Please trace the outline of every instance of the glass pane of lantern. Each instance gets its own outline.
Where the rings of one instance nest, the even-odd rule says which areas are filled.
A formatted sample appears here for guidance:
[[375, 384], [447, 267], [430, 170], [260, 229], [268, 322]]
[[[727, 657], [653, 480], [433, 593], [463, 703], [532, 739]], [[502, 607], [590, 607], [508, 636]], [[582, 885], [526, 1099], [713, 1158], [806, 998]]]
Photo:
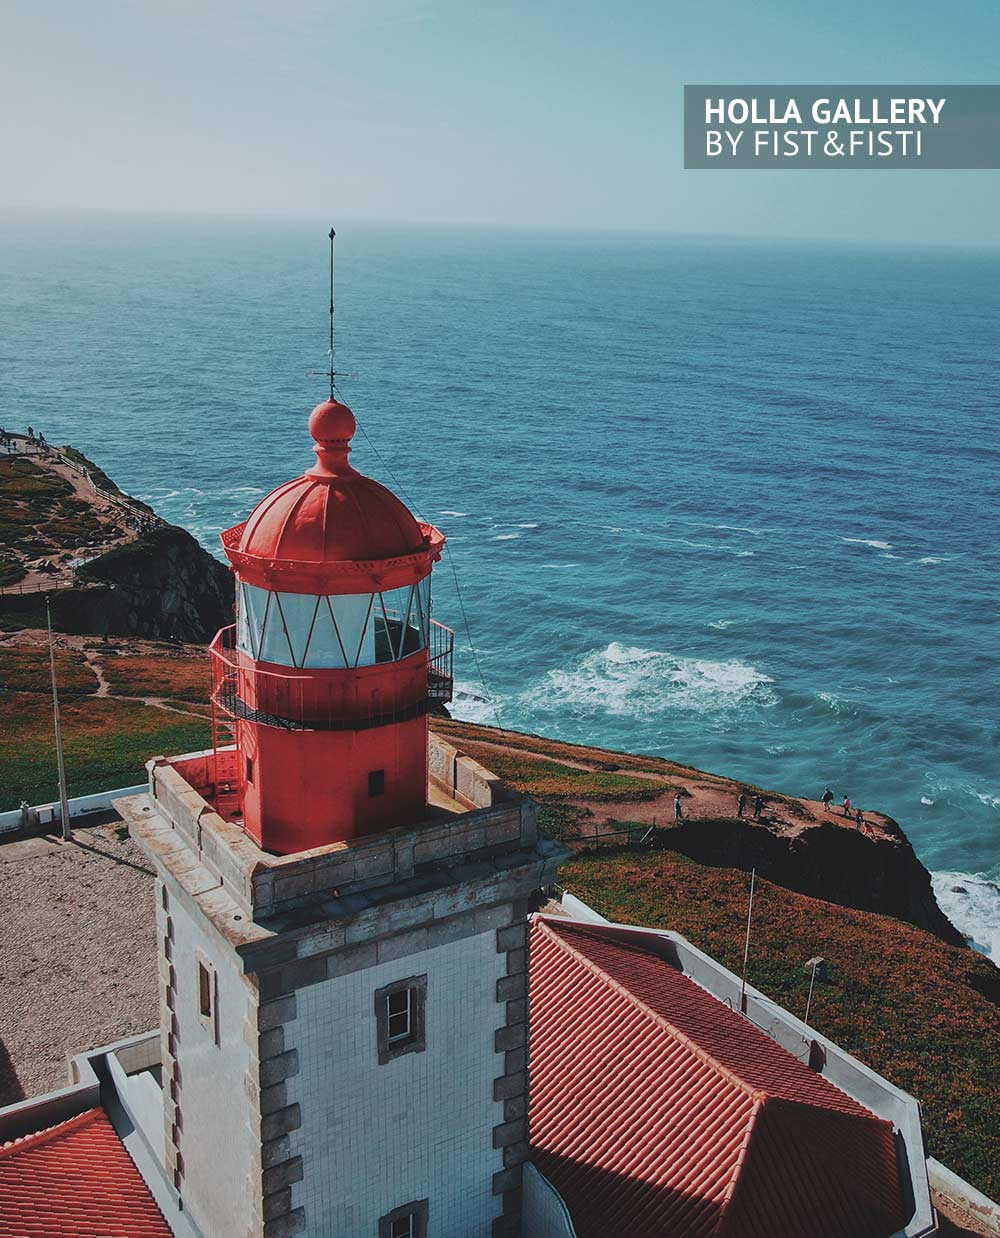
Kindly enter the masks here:
[[243, 600], [247, 631], [249, 639], [248, 644], [244, 648], [255, 658], [260, 657], [261, 639], [269, 598], [268, 591], [245, 583], [243, 587]]
[[333, 595], [329, 599], [344, 648], [347, 654], [349, 665], [371, 665], [376, 661], [374, 628], [370, 620], [373, 596], [369, 594], [352, 595]]
[[415, 587], [415, 603], [417, 607], [424, 645], [429, 644], [430, 602], [430, 574], [421, 580]]
[[319, 604], [304, 663], [305, 667], [328, 668], [342, 668], [353, 664], [353, 659], [356, 649], [345, 652], [335, 626], [329, 598], [325, 596], [318, 599]]
[[311, 633], [319, 599], [314, 595], [283, 593], [276, 595], [290, 643], [293, 661], [293, 665], [301, 667], [305, 664], [306, 649]]
[[420, 649], [424, 643], [415, 591], [412, 587], [408, 586], [385, 591], [380, 595], [382, 604], [378, 611], [384, 615], [385, 649], [377, 651], [379, 661], [404, 657]]
[[254, 644], [251, 639], [251, 627], [248, 610], [248, 603], [244, 593], [248, 586], [241, 585], [239, 593], [237, 608], [237, 640], [238, 648], [254, 655]]
[[260, 645], [258, 655], [259, 659], [287, 666], [293, 665], [292, 655], [285, 629], [285, 625], [276, 594], [268, 594]]

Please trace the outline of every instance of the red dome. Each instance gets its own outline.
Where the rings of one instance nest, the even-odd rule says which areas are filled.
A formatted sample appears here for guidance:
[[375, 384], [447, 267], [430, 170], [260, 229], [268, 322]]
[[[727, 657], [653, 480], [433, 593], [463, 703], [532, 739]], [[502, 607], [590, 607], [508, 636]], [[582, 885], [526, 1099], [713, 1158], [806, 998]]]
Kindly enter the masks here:
[[377, 482], [354, 472], [352, 476], [324, 479], [307, 474], [279, 487], [258, 504], [243, 527], [239, 550], [263, 559], [314, 563], [383, 560], [413, 554], [425, 548], [425, 542], [419, 523], [397, 497]]
[[394, 586], [401, 571], [410, 580], [420, 579], [439, 556], [444, 537], [433, 527], [420, 524], [401, 500], [379, 483], [358, 473], [347, 460], [356, 423], [349, 407], [333, 399], [315, 407], [308, 423], [316, 443], [317, 464], [303, 475], [278, 487], [259, 503], [245, 523], [223, 534], [223, 546], [242, 578], [256, 584], [263, 574], [272, 585], [298, 592], [355, 591], [338, 585], [330, 578], [368, 573], [381, 589]]

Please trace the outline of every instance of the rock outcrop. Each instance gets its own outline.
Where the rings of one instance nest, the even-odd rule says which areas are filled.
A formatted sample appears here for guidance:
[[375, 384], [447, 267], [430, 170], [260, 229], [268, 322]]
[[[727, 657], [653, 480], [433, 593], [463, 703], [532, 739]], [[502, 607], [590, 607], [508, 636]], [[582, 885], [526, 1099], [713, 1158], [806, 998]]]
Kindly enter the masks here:
[[233, 619], [234, 589], [232, 573], [203, 549], [188, 532], [175, 526], [159, 525], [131, 543], [95, 559], [77, 570], [78, 585], [54, 595], [53, 621], [65, 632], [167, 639], [182, 642], [205, 642]]
[[951, 945], [967, 945], [964, 937], [945, 916], [935, 898], [930, 877], [899, 824], [880, 813], [878, 833], [873, 836], [845, 827], [835, 819], [804, 822], [793, 831], [776, 824], [744, 820], [689, 820], [666, 832], [666, 845], [700, 863], [756, 871], [770, 881], [809, 896], [846, 906], [893, 916], [930, 931]]
[[0, 456], [0, 628], [44, 627], [46, 599], [50, 601], [54, 626], [67, 633], [205, 642], [232, 620], [234, 589], [231, 571], [206, 552], [187, 531], [162, 521], [149, 506], [129, 497], [96, 465], [71, 447], [56, 449], [14, 434], [11, 449]]

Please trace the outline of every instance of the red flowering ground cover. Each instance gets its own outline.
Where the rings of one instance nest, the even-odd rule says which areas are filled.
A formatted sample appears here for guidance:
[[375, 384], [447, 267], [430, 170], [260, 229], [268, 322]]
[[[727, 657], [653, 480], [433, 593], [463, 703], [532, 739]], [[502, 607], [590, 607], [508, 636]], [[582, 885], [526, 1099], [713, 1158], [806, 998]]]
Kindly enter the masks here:
[[[1000, 972], [987, 959], [970, 950], [951, 947], [925, 931], [892, 918], [843, 908], [759, 880], [756, 889], [749, 981], [800, 1017], [804, 1016], [809, 982], [805, 961], [820, 954], [833, 965], [830, 981], [815, 988], [809, 1022], [819, 1031], [922, 1101], [929, 1152], [994, 1199], [1000, 1192]], [[743, 871], [706, 867], [669, 852], [650, 855], [624, 854], [580, 859], [562, 869], [562, 884], [612, 920], [673, 929], [738, 973], [742, 964], [749, 880]]]

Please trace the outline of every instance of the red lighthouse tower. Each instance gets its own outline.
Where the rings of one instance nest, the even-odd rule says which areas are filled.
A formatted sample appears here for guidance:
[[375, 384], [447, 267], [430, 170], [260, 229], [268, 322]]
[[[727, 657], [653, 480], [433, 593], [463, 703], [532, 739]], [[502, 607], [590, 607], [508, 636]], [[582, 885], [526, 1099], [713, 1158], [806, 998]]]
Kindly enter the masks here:
[[234, 738], [238, 762], [229, 811], [263, 849], [280, 853], [296, 852], [419, 820], [427, 804], [428, 710], [431, 702], [450, 700], [453, 633], [431, 619], [430, 574], [445, 542], [435, 527], [420, 523], [392, 492], [352, 467], [348, 459], [357, 422], [349, 408], [332, 396], [313, 410], [309, 420], [317, 461], [301, 476], [277, 488], [257, 505], [246, 522], [222, 533], [222, 543], [237, 577], [237, 622], [213, 641], [214, 707]]

